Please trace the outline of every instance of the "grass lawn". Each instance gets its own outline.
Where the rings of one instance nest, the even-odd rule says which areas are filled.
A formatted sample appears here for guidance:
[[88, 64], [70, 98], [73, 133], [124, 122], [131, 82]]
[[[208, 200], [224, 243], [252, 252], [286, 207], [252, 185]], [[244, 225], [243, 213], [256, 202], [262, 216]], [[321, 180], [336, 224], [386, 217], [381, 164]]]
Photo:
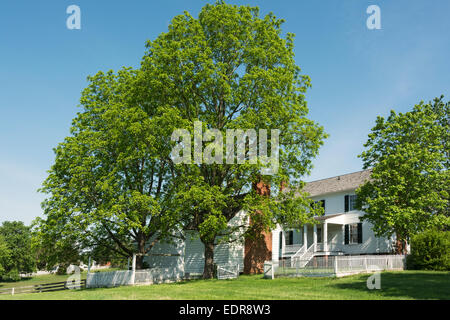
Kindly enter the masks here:
[[340, 278], [291, 278], [263, 279], [260, 275], [252, 276], [242, 276], [238, 279], [230, 280], [196, 280], [170, 284], [164, 284], [144, 286], [92, 289], [13, 295], [0, 295], [0, 299], [36, 299], [41, 300], [90, 299], [98, 300], [111, 299], [115, 300], [128, 299], [148, 299], [152, 300], [171, 299], [203, 299], [207, 300], [232, 299], [240, 299], [244, 300], [259, 299], [287, 300], [296, 299], [352, 299], [356, 300], [369, 299], [450, 299], [450, 272], [410, 271], [402, 271], [398, 272], [382, 272], [381, 277], [381, 290], [369, 290], [366, 286], [366, 282], [369, 275], [357, 275]]
[[[69, 276], [67, 275], [47, 274], [49, 275], [42, 275], [31, 277], [26, 278], [22, 278], [22, 280], [15, 282], [10, 281], [6, 282], [0, 282], [0, 289], [5, 289], [15, 287], [30, 286], [34, 285], [51, 283], [58, 282], [62, 282], [67, 281]], [[108, 269], [100, 269], [93, 272], [103, 272], [119, 270], [115, 268], [110, 268]], [[87, 270], [81, 273], [81, 280], [86, 279]]]

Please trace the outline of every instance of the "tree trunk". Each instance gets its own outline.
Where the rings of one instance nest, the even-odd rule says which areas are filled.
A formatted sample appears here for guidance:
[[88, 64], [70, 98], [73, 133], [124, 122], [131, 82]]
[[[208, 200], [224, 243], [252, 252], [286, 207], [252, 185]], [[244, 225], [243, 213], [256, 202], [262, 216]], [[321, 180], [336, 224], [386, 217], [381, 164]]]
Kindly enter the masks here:
[[139, 269], [143, 269], [143, 267], [145, 255], [146, 250], [145, 249], [146, 242], [144, 236], [140, 234], [139, 234], [137, 243], [138, 245], [138, 253], [136, 256], [136, 269], [139, 270]]
[[396, 250], [396, 254], [402, 255], [407, 253], [406, 250], [406, 242], [401, 235], [397, 234], [396, 235], [396, 246], [395, 244]]
[[214, 242], [208, 242], [204, 243], [205, 248], [204, 253], [205, 258], [204, 265], [203, 279], [210, 279], [214, 277], [214, 246], [215, 248]]
[[140, 255], [137, 255], [136, 258], [136, 270], [143, 269], [144, 256]]

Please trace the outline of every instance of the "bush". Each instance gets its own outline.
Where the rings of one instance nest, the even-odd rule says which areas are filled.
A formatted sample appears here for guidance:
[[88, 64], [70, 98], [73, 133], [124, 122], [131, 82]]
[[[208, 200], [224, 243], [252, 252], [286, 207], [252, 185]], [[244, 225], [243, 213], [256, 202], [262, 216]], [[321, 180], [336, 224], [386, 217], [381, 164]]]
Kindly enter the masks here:
[[17, 269], [12, 269], [14, 270], [11, 270], [5, 274], [3, 274], [0, 278], [2, 281], [9, 282], [15, 282], [21, 280], [21, 278]]
[[411, 242], [411, 253], [408, 257], [407, 262], [407, 269], [426, 270], [450, 270], [450, 231], [443, 231], [429, 230], [412, 237]]

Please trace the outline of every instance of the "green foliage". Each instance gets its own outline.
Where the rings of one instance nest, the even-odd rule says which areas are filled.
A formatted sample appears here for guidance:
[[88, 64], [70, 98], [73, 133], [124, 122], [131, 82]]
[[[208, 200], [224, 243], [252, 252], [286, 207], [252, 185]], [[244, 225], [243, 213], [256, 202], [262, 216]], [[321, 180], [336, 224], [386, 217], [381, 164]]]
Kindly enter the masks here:
[[170, 111], [152, 104], [143, 97], [142, 90], [137, 83], [139, 71], [124, 68], [116, 74], [111, 71], [106, 73], [101, 72], [89, 78], [90, 84], [82, 93], [81, 102], [83, 109], [73, 121], [70, 135], [55, 149], [56, 159], [41, 190], [49, 196], [42, 204], [47, 218], [40, 222], [41, 239], [48, 244], [52, 243], [63, 250], [70, 248], [90, 249], [100, 246], [107, 248], [111, 254], [129, 257], [134, 253], [146, 253], [152, 248], [148, 244], [149, 239], [162, 239], [168, 237], [178, 221], [174, 215], [171, 207], [172, 189], [171, 179], [172, 173], [168, 157], [170, 149], [170, 135], [177, 122], [176, 115]]
[[[315, 213], [305, 195], [293, 200], [295, 191], [303, 188], [301, 177], [309, 172], [312, 158], [316, 155], [325, 135], [322, 127], [307, 118], [308, 110], [304, 95], [310, 84], [310, 78], [302, 74], [294, 59], [294, 35], [288, 32], [284, 38], [281, 28], [283, 21], [271, 14], [261, 18], [257, 7], [228, 5], [221, 1], [203, 7], [197, 19], [187, 12], [174, 18], [169, 26], [168, 31], [147, 44], [147, 52], [142, 61], [142, 86], [152, 88], [148, 95], [160, 105], [174, 108], [183, 120], [183, 128], [189, 130], [192, 140], [194, 121], [203, 122], [203, 132], [207, 129], [217, 129], [225, 138], [227, 129], [280, 129], [279, 171], [271, 177], [259, 175], [262, 163], [228, 164], [223, 157], [222, 164], [178, 164], [176, 199], [178, 208], [187, 228], [197, 230], [203, 243], [213, 243], [220, 235], [220, 241], [237, 241], [244, 230], [248, 234], [272, 227], [278, 222], [297, 224], [309, 222]], [[232, 228], [228, 224], [241, 209], [246, 209], [252, 221], [259, 223], [259, 228], [246, 230], [246, 224], [236, 223]], [[262, 199], [251, 185], [262, 180], [272, 189], [272, 196]], [[289, 190], [280, 195], [278, 191], [283, 181], [289, 181]], [[207, 265], [205, 269], [212, 277], [213, 265]], [[206, 148], [212, 143], [206, 142]]]
[[8, 269], [9, 269], [12, 264], [11, 259], [11, 253], [5, 240], [3, 236], [0, 235], [0, 280], [2, 277], [6, 275]]
[[31, 231], [30, 227], [25, 226], [23, 222], [19, 221], [4, 221], [0, 227], [0, 276], [4, 279], [17, 280], [19, 278], [19, 273], [30, 273], [35, 271], [35, 261], [31, 244]]
[[450, 102], [444, 103], [442, 97], [427, 104], [422, 102], [414, 107], [411, 112], [397, 114], [393, 110], [388, 118], [378, 117], [376, 123], [365, 146], [367, 150], [360, 155], [364, 163], [364, 168], [372, 168], [371, 179], [357, 190], [358, 200], [358, 206], [367, 213], [363, 218], [373, 223], [375, 232], [379, 235], [391, 235], [395, 233], [400, 240], [407, 240], [413, 235], [428, 229], [437, 228], [446, 228], [450, 227], [449, 200], [450, 173], [449, 169], [450, 155]]
[[[243, 209], [247, 209], [250, 218], [264, 228], [271, 228], [278, 222], [293, 224], [311, 222], [315, 211], [304, 193], [293, 201], [295, 192], [303, 187], [302, 177], [310, 171], [312, 158], [316, 156], [325, 134], [322, 127], [307, 118], [308, 110], [304, 95], [311, 82], [295, 63], [293, 48], [294, 35], [288, 32], [284, 37], [281, 28], [283, 21], [270, 14], [261, 18], [257, 7], [235, 6], [218, 2], [205, 5], [196, 19], [186, 12], [174, 18], [167, 31], [147, 43], [147, 51], [138, 70], [125, 68], [116, 73], [112, 71], [89, 77], [90, 85], [82, 92], [81, 103], [83, 109], [73, 121], [71, 133], [55, 150], [56, 159], [41, 190], [49, 195], [43, 206], [47, 217], [40, 230], [56, 242], [70, 243], [74, 237], [85, 248], [103, 246], [118, 254], [129, 257], [134, 252], [146, 254], [157, 240], [170, 240], [181, 228], [197, 231], [203, 243], [213, 243], [219, 236], [222, 241], [235, 241], [236, 231], [245, 231], [245, 223], [230, 227], [228, 223]], [[202, 121], [205, 128], [215, 128], [225, 136], [226, 129], [280, 129], [279, 171], [271, 177], [260, 177], [261, 162], [254, 164], [188, 164], [174, 165], [170, 153], [174, 145], [170, 138], [174, 129], [188, 129], [191, 133], [195, 121]], [[261, 198], [251, 186], [261, 180], [271, 187], [272, 197]], [[282, 194], [277, 193], [282, 182], [288, 182], [290, 187]], [[268, 150], [273, 140], [270, 136]]]
[[83, 261], [82, 250], [83, 249], [78, 239], [73, 234], [65, 236], [61, 236], [58, 229], [49, 228], [41, 218], [37, 218], [33, 223], [33, 229], [32, 246], [36, 261], [39, 270], [46, 270], [50, 271], [59, 266], [58, 270], [59, 274], [65, 274], [67, 267], [71, 264], [79, 265], [80, 262]]
[[429, 230], [415, 235], [411, 239], [411, 253], [408, 257], [407, 264], [408, 269], [431, 270], [445, 270], [450, 271], [450, 232], [448, 231]]

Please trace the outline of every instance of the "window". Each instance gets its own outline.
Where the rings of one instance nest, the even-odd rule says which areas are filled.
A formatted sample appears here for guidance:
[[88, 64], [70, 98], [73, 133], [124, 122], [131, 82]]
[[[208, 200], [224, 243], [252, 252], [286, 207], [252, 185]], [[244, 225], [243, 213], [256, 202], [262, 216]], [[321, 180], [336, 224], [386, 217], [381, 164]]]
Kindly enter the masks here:
[[325, 213], [325, 200], [320, 200], [318, 201], [314, 201], [314, 205], [320, 207], [322, 207], [324, 210]]
[[357, 196], [355, 195], [345, 195], [344, 200], [345, 198], [345, 212], [356, 210], [356, 202]]
[[285, 238], [285, 245], [292, 245], [293, 243], [293, 231], [288, 231], [287, 233], [286, 231]]
[[350, 195], [349, 198], [349, 209], [350, 211], [355, 210], [356, 210], [356, 202], [357, 196], [355, 195]]
[[345, 229], [344, 242], [346, 244], [358, 244], [362, 243], [362, 223], [353, 223], [355, 224], [351, 224], [345, 225]]
[[349, 227], [349, 243], [352, 244], [358, 243], [358, 225], [356, 224], [350, 224]]
[[321, 203], [321, 207], [325, 209], [325, 200], [320, 200], [319, 202]]

